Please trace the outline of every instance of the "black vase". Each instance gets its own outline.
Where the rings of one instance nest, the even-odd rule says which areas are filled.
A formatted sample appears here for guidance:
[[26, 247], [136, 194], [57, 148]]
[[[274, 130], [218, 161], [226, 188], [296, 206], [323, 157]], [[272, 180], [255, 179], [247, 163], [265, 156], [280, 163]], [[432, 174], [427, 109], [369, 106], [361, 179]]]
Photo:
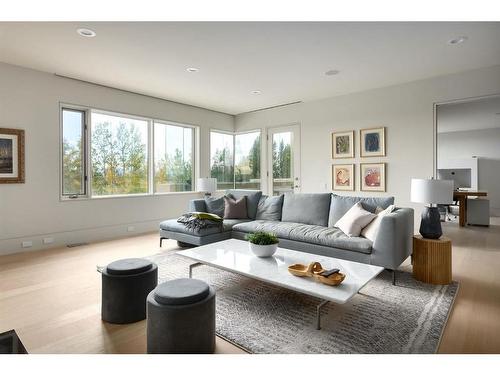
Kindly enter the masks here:
[[431, 239], [439, 239], [442, 235], [442, 230], [439, 211], [437, 207], [425, 207], [423, 212], [421, 216], [420, 233], [424, 238]]

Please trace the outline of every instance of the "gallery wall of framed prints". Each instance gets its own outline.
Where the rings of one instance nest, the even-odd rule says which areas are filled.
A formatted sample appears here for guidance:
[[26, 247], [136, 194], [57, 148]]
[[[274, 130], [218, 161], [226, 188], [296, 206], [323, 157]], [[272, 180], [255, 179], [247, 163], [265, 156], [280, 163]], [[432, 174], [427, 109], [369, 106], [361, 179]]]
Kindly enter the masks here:
[[332, 167], [332, 182], [333, 190], [340, 190], [355, 191], [354, 164], [333, 164]]
[[[352, 191], [356, 190], [355, 171], [359, 170], [360, 191], [386, 192], [386, 163], [382, 161], [374, 161], [366, 162], [362, 159], [358, 169], [354, 163], [347, 163], [343, 160], [337, 164], [336, 159], [353, 159], [356, 157], [355, 146], [355, 130], [332, 132], [332, 159], [335, 161], [332, 165], [332, 190], [345, 191]], [[375, 127], [373, 128], [365, 128], [359, 130], [359, 155], [360, 159], [377, 157], [381, 158], [386, 157], [386, 127]]]
[[354, 131], [346, 131], [344, 132], [336, 132], [332, 133], [332, 158], [337, 159], [354, 158]]
[[386, 192], [385, 180], [385, 163], [360, 163], [360, 171], [361, 191], [369, 191]]
[[385, 127], [379, 127], [381, 128], [361, 129], [360, 132], [360, 155], [362, 158], [367, 157], [382, 157], [386, 156], [385, 147]]

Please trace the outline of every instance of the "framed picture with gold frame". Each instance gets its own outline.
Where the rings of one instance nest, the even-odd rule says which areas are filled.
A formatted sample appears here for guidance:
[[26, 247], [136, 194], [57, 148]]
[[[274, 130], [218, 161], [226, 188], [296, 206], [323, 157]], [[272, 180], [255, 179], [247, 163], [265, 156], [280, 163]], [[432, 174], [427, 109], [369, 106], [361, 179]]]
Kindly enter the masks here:
[[353, 191], [355, 188], [355, 183], [354, 164], [341, 164], [335, 165], [335, 163], [332, 167], [332, 190], [340, 190]]
[[360, 171], [361, 191], [371, 191], [386, 192], [386, 178], [385, 163], [360, 163]]
[[24, 152], [24, 130], [14, 129], [0, 128], [0, 183], [25, 183]]
[[346, 131], [342, 132], [332, 132], [332, 159], [350, 158], [354, 158], [354, 131]]
[[385, 127], [378, 127], [380, 128], [360, 129], [360, 157], [375, 157], [386, 156], [385, 137]]

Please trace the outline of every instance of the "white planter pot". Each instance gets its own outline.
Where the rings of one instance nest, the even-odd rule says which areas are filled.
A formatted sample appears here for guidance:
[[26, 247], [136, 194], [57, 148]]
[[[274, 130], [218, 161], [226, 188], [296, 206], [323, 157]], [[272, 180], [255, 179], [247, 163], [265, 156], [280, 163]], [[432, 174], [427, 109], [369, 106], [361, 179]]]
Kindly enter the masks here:
[[258, 257], [270, 257], [276, 252], [278, 245], [279, 244], [263, 245], [259, 245], [249, 242], [249, 247], [252, 252]]

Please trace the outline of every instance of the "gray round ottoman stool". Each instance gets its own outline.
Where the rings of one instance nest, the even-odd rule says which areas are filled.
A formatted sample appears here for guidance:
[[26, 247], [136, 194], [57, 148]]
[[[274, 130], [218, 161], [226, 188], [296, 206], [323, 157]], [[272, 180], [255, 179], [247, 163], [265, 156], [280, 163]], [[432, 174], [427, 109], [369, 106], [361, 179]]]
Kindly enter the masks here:
[[158, 270], [157, 265], [147, 260], [139, 258], [128, 258], [119, 260], [111, 263], [101, 271], [102, 275], [102, 308], [101, 312], [102, 320], [110, 323], [123, 324], [135, 322], [142, 320], [146, 318], [146, 299], [149, 293], [157, 286], [158, 280]]
[[215, 349], [215, 290], [207, 284], [200, 280], [183, 278], [165, 282], [161, 284], [147, 296], [147, 352], [152, 354], [159, 353], [213, 353]]

